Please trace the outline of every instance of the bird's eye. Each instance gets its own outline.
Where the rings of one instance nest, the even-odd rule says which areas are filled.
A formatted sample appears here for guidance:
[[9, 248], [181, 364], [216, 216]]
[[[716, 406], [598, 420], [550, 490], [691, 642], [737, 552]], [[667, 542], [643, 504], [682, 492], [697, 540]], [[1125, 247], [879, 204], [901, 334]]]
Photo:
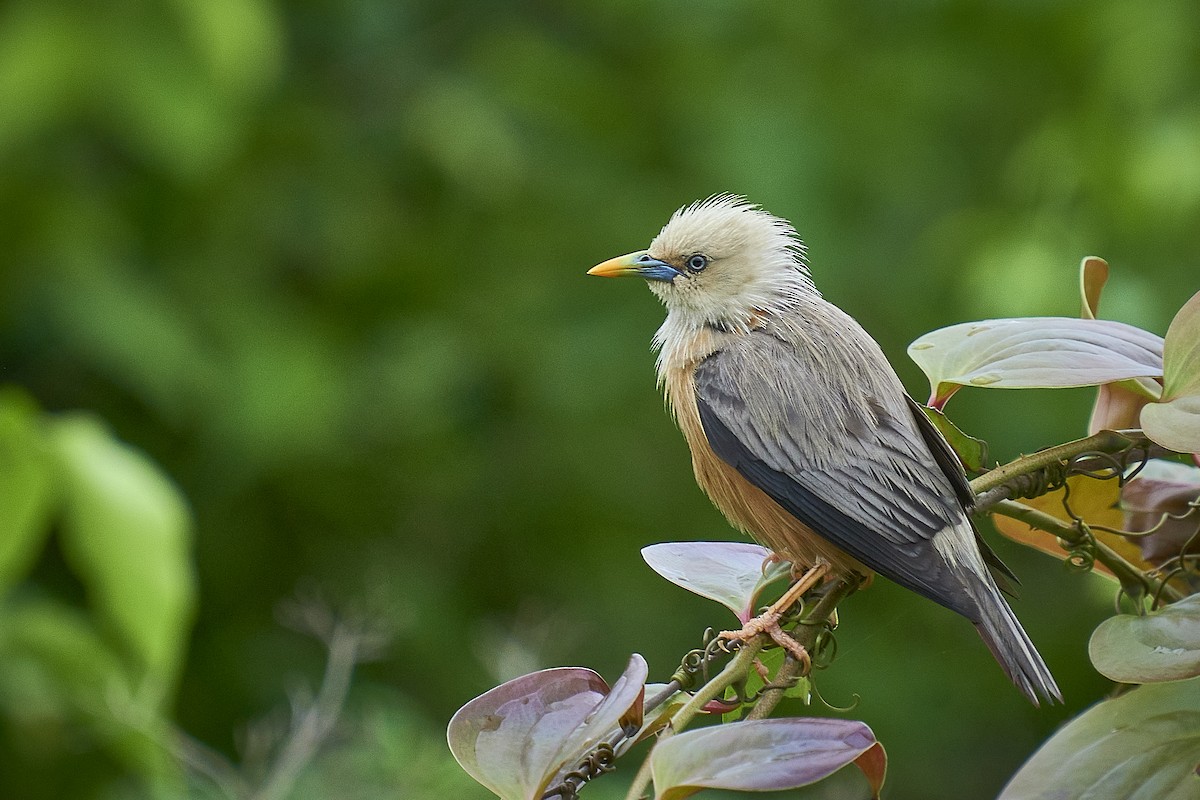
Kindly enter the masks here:
[[687, 268], [693, 272], [700, 272], [708, 265], [709, 261], [707, 257], [701, 254], [694, 254], [687, 259], [686, 264]]

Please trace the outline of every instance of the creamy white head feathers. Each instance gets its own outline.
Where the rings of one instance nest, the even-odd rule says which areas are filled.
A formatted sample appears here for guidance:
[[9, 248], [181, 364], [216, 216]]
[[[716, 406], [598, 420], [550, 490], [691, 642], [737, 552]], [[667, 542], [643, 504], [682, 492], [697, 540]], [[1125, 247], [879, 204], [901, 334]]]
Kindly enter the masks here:
[[709, 325], [732, 330], [744, 330], [751, 326], [757, 315], [787, 308], [799, 297], [817, 295], [807, 269], [804, 245], [789, 222], [773, 216], [740, 196], [718, 195], [677, 210], [648, 248], [648, 254], [677, 268], [681, 275], [670, 282], [649, 280], [650, 288], [662, 299], [675, 323], [691, 329]]

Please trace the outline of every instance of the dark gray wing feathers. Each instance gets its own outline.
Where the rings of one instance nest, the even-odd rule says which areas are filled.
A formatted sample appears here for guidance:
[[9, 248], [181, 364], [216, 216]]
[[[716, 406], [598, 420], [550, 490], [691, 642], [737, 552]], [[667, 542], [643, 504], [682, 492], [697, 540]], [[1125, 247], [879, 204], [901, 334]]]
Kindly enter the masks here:
[[[964, 511], [952, 479], [928, 455], [929, 446], [907, 418], [908, 407], [898, 406], [899, 414], [867, 397], [847, 397], [833, 377], [807, 366], [787, 343], [764, 335], [753, 343], [758, 352], [723, 351], [711, 356], [695, 370], [696, 399], [702, 425], [712, 450], [750, 482], [823, 537], [878, 573], [976, 621], [976, 603], [934, 548], [932, 539], [940, 530], [963, 522]], [[743, 389], [757, 383], [760, 392], [749, 398]]]

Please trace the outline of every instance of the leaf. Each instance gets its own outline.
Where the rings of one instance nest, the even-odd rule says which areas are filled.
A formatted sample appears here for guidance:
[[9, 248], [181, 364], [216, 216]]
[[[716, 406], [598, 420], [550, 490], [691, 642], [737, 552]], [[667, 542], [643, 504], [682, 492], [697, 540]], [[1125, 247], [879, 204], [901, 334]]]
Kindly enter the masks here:
[[[739, 791], [775, 791], [795, 788], [819, 781], [879, 746], [871, 729], [862, 722], [823, 718], [787, 718], [738, 722], [687, 731], [659, 742], [650, 755], [656, 800], [681, 800], [705, 788]], [[873, 787], [882, 785], [885, 760], [881, 748], [861, 763]]]
[[1126, 683], [1142, 683], [1182, 680], [1200, 675], [1200, 595], [1191, 595], [1158, 611], [1145, 615], [1121, 614], [1105, 620], [1094, 631], [1089, 642], [1089, 654], [1093, 664], [1100, 673], [1115, 681]]
[[[1075, 513], [1091, 524], [1120, 529], [1123, 522], [1123, 514], [1117, 507], [1120, 489], [1117, 480], [1099, 480], [1076, 474], [1067, 479], [1071, 506]], [[992, 519], [997, 529], [1006, 537], [1064, 561], [1068, 555], [1054, 534], [1034, 528], [1018, 520], [994, 514]], [[1140, 549], [1125, 537], [1100, 530], [1093, 530], [1094, 536], [1140, 568], [1148, 570], [1153, 569], [1141, 556]], [[1060, 489], [1036, 498], [1020, 501], [1071, 525], [1073, 521], [1063, 508], [1064, 490]], [[1096, 562], [1092, 571], [1116, 581], [1115, 577], [1103, 564]]]
[[61, 537], [64, 554], [82, 580], [97, 614], [115, 632], [125, 651], [132, 656], [139, 678], [147, 680], [143, 690], [165, 696], [173, 684], [182, 659], [195, 599], [194, 577], [190, 565], [190, 514], [179, 491], [144, 455], [115, 440], [99, 422], [81, 415], [58, 420], [51, 429], [51, 438], [62, 468], [65, 514]]
[[[641, 722], [641, 706], [647, 669], [644, 659], [636, 653], [612, 691], [598, 674], [585, 668], [553, 668], [525, 675], [498, 686], [467, 703], [452, 717], [447, 730], [448, 744], [456, 760], [470, 776], [504, 800], [537, 800], [560, 772], [574, 769], [585, 754], [616, 731], [624, 719], [633, 732]], [[628, 712], [636, 706], [638, 710], [631, 719]]]
[[1182, 453], [1200, 453], [1200, 292], [1197, 292], [1178, 312], [1168, 328], [1163, 354], [1164, 367], [1162, 397], [1159, 403], [1147, 405], [1141, 412], [1141, 424], [1147, 436], [1164, 447]]
[[[1133, 539], [1139, 546], [1144, 559], [1156, 566], [1177, 555], [1200, 527], [1200, 512], [1194, 511], [1185, 516], [1190, 509], [1190, 503], [1200, 498], [1200, 468], [1159, 459], [1148, 460], [1141, 471], [1127, 482], [1121, 493], [1121, 507], [1125, 513], [1124, 529], [1137, 532], [1155, 530], [1151, 533]], [[1164, 517], [1164, 513], [1184, 518]]]
[[1115, 321], [1050, 317], [988, 320], [955, 325], [930, 332], [911, 344], [907, 351], [928, 377], [932, 391], [928, 405], [941, 409], [958, 387], [967, 385], [994, 388], [1054, 388], [1096, 385], [1138, 377], [1155, 377], [1162, 374], [1162, 338], [1138, 328]]
[[968, 472], [978, 472], [987, 468], [989, 460], [987, 443], [983, 440], [972, 437], [962, 431], [941, 410], [922, 405], [921, 409], [945, 438], [959, 458], [960, 462]]
[[1200, 393], [1177, 398], [1165, 402], [1148, 404], [1141, 411], [1141, 425], [1147, 437], [1166, 448], [1180, 453], [1200, 453]]
[[1085, 319], [1095, 319], [1098, 312], [1101, 292], [1107, 282], [1109, 275], [1109, 265], [1103, 259], [1089, 255], [1082, 260], [1080, 268], [1081, 317]]
[[790, 575], [790, 563], [775, 561], [763, 568], [772, 552], [759, 545], [739, 542], [672, 542], [651, 545], [641, 549], [642, 557], [653, 570], [668, 580], [703, 597], [719, 602], [734, 612], [743, 623], [754, 616], [758, 596], [767, 585]]
[[676, 691], [648, 713], [644, 702], [666, 688], [668, 684], [646, 684], [643, 693], [643, 705], [642, 709], [643, 719], [642, 726], [636, 734], [623, 740], [616, 750], [618, 756], [638, 743], [655, 734], [669, 723], [675, 712], [685, 704], [691, 696], [681, 691]]
[[1146, 404], [1158, 400], [1162, 389], [1155, 380], [1146, 377], [1100, 385], [1089, 421], [1088, 431], [1089, 435], [1105, 430], [1122, 430], [1140, 427], [1140, 412]]
[[[0, 708], [18, 718], [23, 714], [59, 716], [74, 729], [72, 747], [81, 747], [88, 733], [111, 755], [151, 782], [173, 785], [179, 781], [179, 764], [170, 752], [175, 737], [155, 698], [136, 690], [128, 670], [111, 645], [98, 634], [94, 622], [75, 609], [51, 600], [10, 603], [0, 617]], [[155, 796], [178, 797], [182, 787], [175, 786], [176, 791]]]
[[1142, 686], [1113, 699], [1100, 702], [1063, 727], [1026, 762], [1001, 793], [1000, 800], [1057, 800], [1061, 798], [1118, 798], [1125, 800], [1192, 800], [1200, 789], [1200, 776], [1196, 772], [1200, 754], [1200, 677], [1191, 680]]
[[43, 432], [38, 424], [36, 407], [27, 397], [13, 389], [0, 390], [0, 489], [0, 594], [31, 567], [49, 531], [49, 519], [55, 496], [52, 480], [52, 463]]

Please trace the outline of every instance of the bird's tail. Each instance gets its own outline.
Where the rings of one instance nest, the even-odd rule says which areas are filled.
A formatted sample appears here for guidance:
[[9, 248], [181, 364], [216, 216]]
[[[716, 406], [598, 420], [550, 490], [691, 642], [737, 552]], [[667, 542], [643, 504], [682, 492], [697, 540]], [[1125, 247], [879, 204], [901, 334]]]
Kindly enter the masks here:
[[1013, 683], [1037, 706], [1041, 699], [1062, 703], [1062, 696], [1051, 673], [1011, 609], [994, 584], [986, 579], [977, 581], [975, 586], [980, 618], [975, 627], [995, 658]]

